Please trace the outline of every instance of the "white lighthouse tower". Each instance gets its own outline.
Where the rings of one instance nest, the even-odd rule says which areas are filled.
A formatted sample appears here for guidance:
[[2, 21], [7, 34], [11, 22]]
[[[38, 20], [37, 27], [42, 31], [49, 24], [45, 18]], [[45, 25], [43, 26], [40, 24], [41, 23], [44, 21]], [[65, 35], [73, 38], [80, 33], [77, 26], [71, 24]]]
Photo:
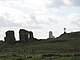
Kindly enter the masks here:
[[53, 35], [52, 31], [49, 31], [49, 37], [50, 39], [55, 38]]

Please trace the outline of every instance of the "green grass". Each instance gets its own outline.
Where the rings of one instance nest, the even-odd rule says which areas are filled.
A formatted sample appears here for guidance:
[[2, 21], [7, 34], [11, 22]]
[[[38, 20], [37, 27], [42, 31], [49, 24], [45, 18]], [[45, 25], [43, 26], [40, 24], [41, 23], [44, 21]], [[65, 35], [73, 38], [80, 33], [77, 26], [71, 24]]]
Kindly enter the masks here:
[[[80, 54], [80, 40], [78, 39], [67, 39], [65, 40], [45, 40], [32, 43], [27, 43], [25, 44], [21, 43], [17, 43], [12, 45], [5, 43], [0, 42], [0, 60], [21, 60], [19, 59], [24, 60], [80, 60], [80, 56], [74, 56], [74, 54]], [[45, 54], [54, 54], [54, 56], [50, 56], [48, 57], [49, 56], [45, 57], [41, 56]], [[55, 56], [56, 54], [59, 56]]]

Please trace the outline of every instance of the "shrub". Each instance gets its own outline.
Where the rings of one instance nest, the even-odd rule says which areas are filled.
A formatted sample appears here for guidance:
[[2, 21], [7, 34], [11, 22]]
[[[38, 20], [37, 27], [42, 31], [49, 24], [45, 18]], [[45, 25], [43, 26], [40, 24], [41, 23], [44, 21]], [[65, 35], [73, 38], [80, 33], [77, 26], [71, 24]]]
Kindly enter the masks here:
[[32, 58], [32, 56], [27, 56], [27, 58]]
[[20, 58], [15, 59], [17, 60], [24, 60], [24, 59], [20, 57]]
[[43, 54], [42, 57], [49, 57], [56, 56], [60, 56], [56, 54]]
[[74, 54], [74, 56], [80, 56], [80, 54]]

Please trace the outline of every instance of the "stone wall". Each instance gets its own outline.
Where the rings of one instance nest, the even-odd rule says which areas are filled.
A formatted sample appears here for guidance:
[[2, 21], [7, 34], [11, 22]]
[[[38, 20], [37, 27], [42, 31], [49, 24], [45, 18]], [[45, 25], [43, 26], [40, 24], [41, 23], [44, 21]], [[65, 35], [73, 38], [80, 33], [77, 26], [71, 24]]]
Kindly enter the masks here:
[[20, 43], [21, 42], [25, 43], [28, 42], [34, 42], [35, 40], [33, 34], [33, 32], [32, 31], [28, 31], [24, 29], [20, 29], [19, 34]]
[[6, 34], [6, 37], [4, 37], [5, 42], [11, 43], [15, 43], [15, 40], [14, 31], [8, 31], [4, 34]]

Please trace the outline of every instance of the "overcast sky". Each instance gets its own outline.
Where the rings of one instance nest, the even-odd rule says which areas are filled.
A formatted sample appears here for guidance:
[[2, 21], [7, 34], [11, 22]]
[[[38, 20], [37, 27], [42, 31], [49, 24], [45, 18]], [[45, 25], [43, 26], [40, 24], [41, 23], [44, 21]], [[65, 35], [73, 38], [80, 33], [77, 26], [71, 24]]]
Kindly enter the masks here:
[[18, 32], [20, 28], [23, 28], [27, 30], [33, 31], [34, 35], [34, 37], [39, 38], [48, 38], [48, 35], [49, 31], [52, 31], [54, 36], [56, 36], [56, 37], [63, 33], [63, 29], [64, 27], [67, 28], [67, 32], [80, 31], [80, 0], [0, 0], [0, 39], [3, 39], [5, 35], [5, 32], [8, 30], [14, 30], [15, 32], [16, 37], [18, 40]]

